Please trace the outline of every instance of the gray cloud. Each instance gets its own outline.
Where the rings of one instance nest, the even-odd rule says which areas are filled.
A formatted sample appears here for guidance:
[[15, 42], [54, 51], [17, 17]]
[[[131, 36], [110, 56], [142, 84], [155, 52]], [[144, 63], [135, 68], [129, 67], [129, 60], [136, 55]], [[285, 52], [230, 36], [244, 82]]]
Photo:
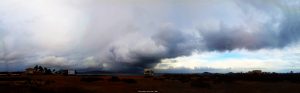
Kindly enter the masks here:
[[[285, 47], [290, 44], [299, 41], [300, 34], [299, 30], [299, 25], [300, 21], [296, 17], [300, 16], [296, 8], [290, 7], [284, 3], [280, 5], [276, 4], [272, 1], [270, 5], [268, 2], [260, 2], [264, 4], [257, 4], [258, 0], [256, 3], [252, 2], [245, 3], [249, 5], [250, 5], [250, 9], [240, 6], [245, 16], [242, 16], [247, 20], [244, 20], [246, 25], [241, 24], [237, 27], [230, 27], [232, 28], [227, 27], [228, 23], [226, 22], [221, 22], [219, 27], [220, 29], [212, 31], [199, 29], [199, 31], [202, 36], [206, 46], [210, 50], [218, 50], [222, 51], [227, 50], [241, 49], [243, 48], [247, 49], [254, 50], [265, 48], [281, 48]], [[260, 22], [264, 16], [268, 18], [269, 21], [264, 23]], [[262, 16], [255, 16], [258, 15], [256, 12], [261, 13]], [[257, 22], [254, 25], [253, 22]], [[254, 8], [255, 12], [253, 12]]]

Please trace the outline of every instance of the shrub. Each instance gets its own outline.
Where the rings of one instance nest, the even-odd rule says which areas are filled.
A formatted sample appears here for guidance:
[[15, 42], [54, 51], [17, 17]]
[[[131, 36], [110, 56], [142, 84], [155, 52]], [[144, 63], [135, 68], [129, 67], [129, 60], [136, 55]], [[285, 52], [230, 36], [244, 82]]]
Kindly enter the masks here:
[[119, 77], [115, 76], [113, 76], [109, 79], [111, 80], [109, 81], [116, 82], [120, 81]]
[[80, 81], [89, 82], [93, 82], [103, 80], [103, 78], [95, 77], [84, 77], [80, 79]]
[[205, 88], [210, 88], [211, 87], [209, 83], [204, 82], [200, 80], [195, 80], [197, 81], [192, 81], [191, 84], [192, 87]]
[[122, 79], [123, 82], [133, 84], [133, 83], [137, 83], [138, 82], [134, 79]]

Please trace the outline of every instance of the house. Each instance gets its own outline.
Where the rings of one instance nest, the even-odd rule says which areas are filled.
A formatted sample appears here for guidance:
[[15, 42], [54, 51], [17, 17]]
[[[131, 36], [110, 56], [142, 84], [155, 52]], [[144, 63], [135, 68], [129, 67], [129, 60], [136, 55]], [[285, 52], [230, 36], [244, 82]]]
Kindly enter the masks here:
[[149, 77], [154, 76], [154, 71], [151, 69], [144, 69], [144, 75], [145, 77]]
[[70, 70], [64, 69], [66, 70], [62, 70], [58, 71], [59, 74], [66, 75], [75, 75], [76, 73], [76, 71], [74, 70]]
[[68, 75], [75, 75], [76, 73], [76, 71], [74, 70], [68, 70]]
[[25, 73], [28, 74], [34, 74], [35, 70], [32, 68], [26, 68], [28, 69], [24, 69], [26, 70]]

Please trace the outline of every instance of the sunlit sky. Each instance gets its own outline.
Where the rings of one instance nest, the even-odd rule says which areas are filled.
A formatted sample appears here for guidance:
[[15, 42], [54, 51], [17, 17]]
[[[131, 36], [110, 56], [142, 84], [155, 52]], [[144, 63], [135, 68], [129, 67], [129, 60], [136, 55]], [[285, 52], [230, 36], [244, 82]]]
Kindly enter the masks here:
[[19, 71], [35, 65], [41, 65], [52, 68], [71, 69], [83, 69], [98, 70], [139, 72], [146, 68], [152, 68], [163, 72], [188, 73], [194, 73], [207, 71], [212, 72], [245, 72], [251, 70], [258, 69], [271, 72], [278, 72], [299, 71], [300, 63], [300, 1], [298, 0], [0, 0], [0, 71]]

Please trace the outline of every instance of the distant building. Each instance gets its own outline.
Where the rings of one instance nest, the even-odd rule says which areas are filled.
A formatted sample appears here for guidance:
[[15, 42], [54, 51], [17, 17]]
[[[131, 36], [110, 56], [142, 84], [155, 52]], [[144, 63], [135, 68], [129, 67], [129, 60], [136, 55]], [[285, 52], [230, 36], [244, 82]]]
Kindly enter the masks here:
[[76, 71], [74, 70], [68, 70], [68, 75], [75, 75], [76, 73]]
[[262, 70], [251, 70], [253, 71], [249, 71], [248, 73], [259, 74], [263, 73], [262, 72]]
[[0, 72], [0, 76], [5, 76], [9, 74], [8, 72]]
[[27, 68], [25, 72], [27, 74], [34, 74], [35, 70], [32, 68]]
[[154, 76], [154, 71], [151, 69], [144, 69], [144, 75], [147, 77], [151, 76], [149, 77]]
[[74, 70], [68, 70], [64, 69], [66, 70], [61, 70], [57, 73], [64, 75], [75, 75], [76, 73], [76, 71]]

